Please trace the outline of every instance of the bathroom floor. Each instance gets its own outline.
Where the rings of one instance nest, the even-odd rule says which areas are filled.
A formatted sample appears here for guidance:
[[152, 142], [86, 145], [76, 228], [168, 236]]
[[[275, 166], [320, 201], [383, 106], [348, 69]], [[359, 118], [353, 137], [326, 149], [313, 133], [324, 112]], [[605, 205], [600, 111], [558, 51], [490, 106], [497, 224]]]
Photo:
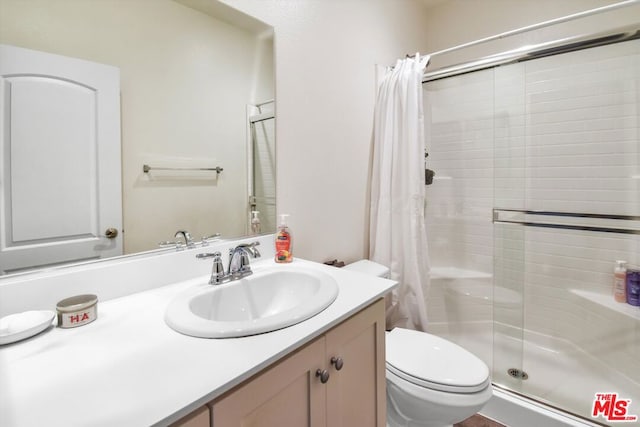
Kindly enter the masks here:
[[507, 427], [507, 426], [487, 418], [481, 415], [477, 414], [461, 422], [454, 425], [454, 427]]

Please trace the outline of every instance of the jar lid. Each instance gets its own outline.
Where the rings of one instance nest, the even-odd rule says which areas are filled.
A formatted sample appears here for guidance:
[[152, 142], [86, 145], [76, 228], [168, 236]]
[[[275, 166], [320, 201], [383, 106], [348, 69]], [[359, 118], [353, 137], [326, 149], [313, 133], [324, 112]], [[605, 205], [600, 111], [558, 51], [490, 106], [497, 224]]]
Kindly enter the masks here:
[[85, 294], [83, 295], [79, 295], [67, 298], [62, 300], [57, 303], [56, 307], [59, 312], [74, 312], [86, 309], [94, 305], [98, 302], [97, 296], [92, 294]]

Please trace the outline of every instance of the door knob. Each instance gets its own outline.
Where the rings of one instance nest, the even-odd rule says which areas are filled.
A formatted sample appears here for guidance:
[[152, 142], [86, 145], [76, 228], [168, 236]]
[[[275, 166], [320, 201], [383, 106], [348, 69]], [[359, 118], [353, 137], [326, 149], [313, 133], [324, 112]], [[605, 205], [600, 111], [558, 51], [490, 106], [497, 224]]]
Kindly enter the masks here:
[[118, 231], [116, 228], [110, 227], [105, 231], [105, 237], [109, 239], [113, 239], [117, 237], [118, 233]]
[[344, 363], [342, 358], [340, 357], [335, 357], [335, 356], [330, 359], [331, 364], [334, 365], [335, 369], [339, 371], [340, 370], [342, 369]]
[[330, 376], [328, 371], [326, 370], [317, 369], [315, 376], [320, 378], [321, 383], [325, 384], [326, 383], [328, 382]]

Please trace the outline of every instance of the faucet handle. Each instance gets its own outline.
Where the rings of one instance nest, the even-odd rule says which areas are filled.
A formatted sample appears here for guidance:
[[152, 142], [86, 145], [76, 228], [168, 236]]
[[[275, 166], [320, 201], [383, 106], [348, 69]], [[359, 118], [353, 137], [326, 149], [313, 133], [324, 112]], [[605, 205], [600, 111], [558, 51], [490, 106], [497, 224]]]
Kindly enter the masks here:
[[257, 248], [260, 244], [260, 242], [258, 241], [254, 241], [256, 242], [251, 243], [249, 247], [247, 248], [251, 254], [253, 258], [257, 258], [261, 257], [261, 254]]
[[214, 233], [214, 234], [206, 236], [203, 236], [200, 243], [202, 247], [210, 245], [209, 244], [209, 243], [214, 241], [219, 240], [219, 239], [221, 235], [220, 233]]
[[174, 248], [178, 246], [179, 245], [179, 241], [177, 244], [176, 241], [162, 241], [158, 243], [158, 246], [161, 248], [174, 247]]
[[[241, 244], [236, 247], [240, 248], [244, 248], [253, 258], [257, 258], [261, 256], [259, 250], [255, 247], [260, 245], [260, 241], [253, 241], [255, 242]], [[230, 253], [232, 252], [231, 250]]]
[[224, 270], [224, 268], [220, 252], [215, 252], [211, 253], [202, 253], [195, 256], [199, 259], [204, 259], [213, 258], [213, 262], [210, 280], [209, 279], [209, 284], [213, 285], [217, 285], [223, 282], [226, 276]]
[[221, 252], [216, 252], [214, 258], [212, 268], [211, 276], [209, 282], [212, 285], [216, 285], [222, 283], [226, 276], [225, 274], [224, 267], [221, 256]]
[[216, 252], [212, 253], [200, 253], [196, 255], [196, 258], [199, 259], [205, 259], [217, 257], [221, 257], [221, 253], [219, 252]]

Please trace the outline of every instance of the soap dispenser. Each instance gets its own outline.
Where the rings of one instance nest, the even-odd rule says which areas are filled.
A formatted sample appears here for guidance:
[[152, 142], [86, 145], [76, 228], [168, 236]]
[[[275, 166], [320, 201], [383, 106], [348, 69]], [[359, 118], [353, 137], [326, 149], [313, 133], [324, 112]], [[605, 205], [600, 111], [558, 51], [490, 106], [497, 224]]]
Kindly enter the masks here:
[[254, 236], [261, 233], [261, 224], [258, 214], [259, 216], [260, 211], [251, 211], [251, 232]]
[[289, 263], [293, 260], [292, 253], [292, 243], [291, 234], [287, 224], [287, 220], [288, 214], [280, 214], [280, 223], [278, 227], [278, 231], [275, 238], [275, 262], [280, 263]]

